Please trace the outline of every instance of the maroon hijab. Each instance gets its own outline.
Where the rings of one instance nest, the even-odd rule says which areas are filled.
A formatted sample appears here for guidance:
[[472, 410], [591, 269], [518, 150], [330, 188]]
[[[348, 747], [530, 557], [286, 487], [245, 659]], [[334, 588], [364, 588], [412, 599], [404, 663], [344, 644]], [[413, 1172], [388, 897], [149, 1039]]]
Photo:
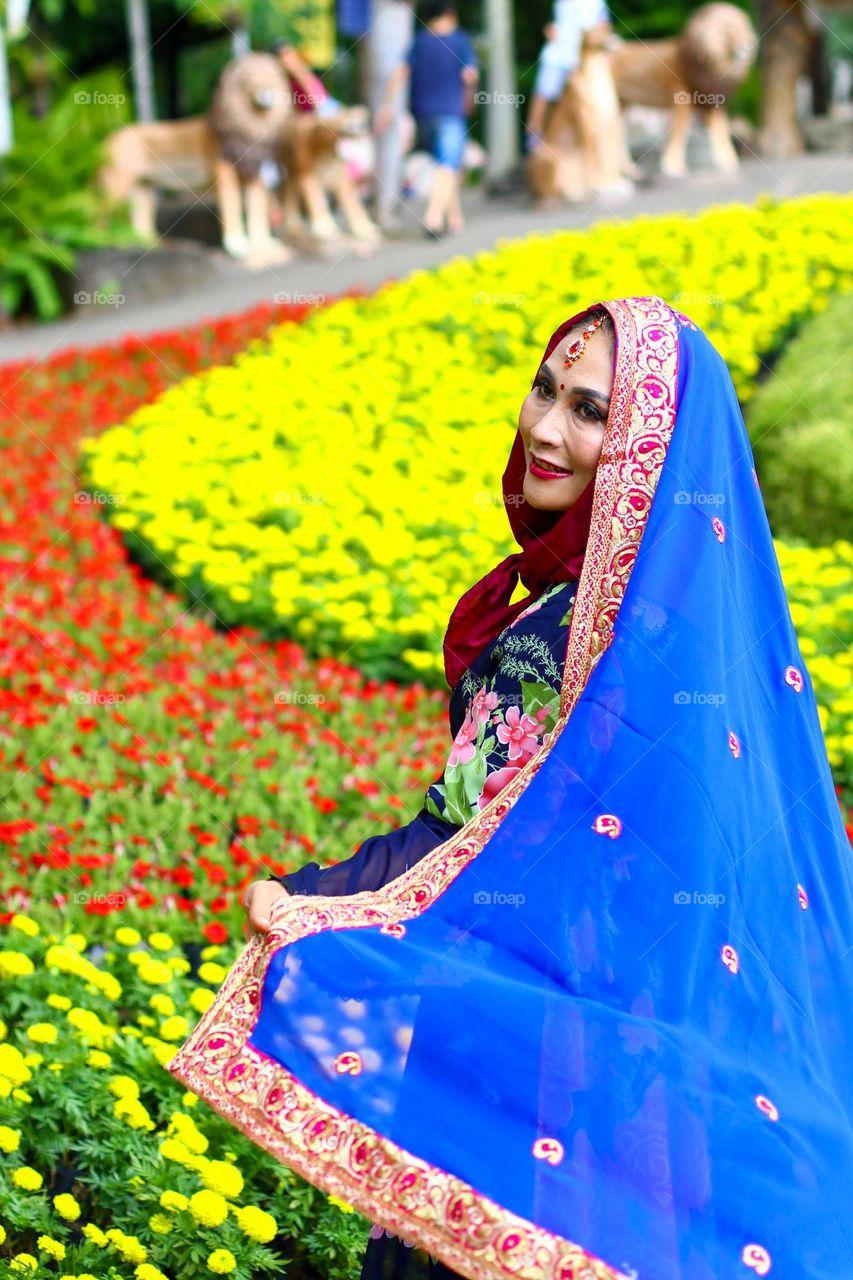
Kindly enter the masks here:
[[[526, 467], [521, 433], [517, 431], [502, 480], [505, 507], [514, 537], [523, 550], [509, 555], [463, 595], [455, 607], [449, 621], [443, 647], [446, 677], [450, 688], [454, 687], [464, 672], [482, 651], [506, 626], [551, 584], [580, 579], [590, 526], [594, 491], [594, 477], [572, 506], [563, 512], [544, 511], [530, 506], [523, 497], [523, 484]], [[539, 365], [548, 359], [558, 342], [590, 312], [588, 308], [561, 324], [550, 338]], [[530, 594], [513, 604], [509, 603], [519, 579]]]

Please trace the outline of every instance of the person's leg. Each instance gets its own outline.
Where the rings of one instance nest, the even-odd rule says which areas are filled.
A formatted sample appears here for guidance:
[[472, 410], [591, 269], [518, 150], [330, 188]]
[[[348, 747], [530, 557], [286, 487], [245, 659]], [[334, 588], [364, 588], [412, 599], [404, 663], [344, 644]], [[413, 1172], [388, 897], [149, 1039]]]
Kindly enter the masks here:
[[530, 108], [525, 125], [525, 149], [531, 152], [542, 144], [548, 110], [561, 96], [569, 70], [560, 60], [557, 48], [549, 42], [543, 49], [537, 68], [536, 78]]
[[464, 116], [439, 116], [432, 123], [432, 150], [437, 163], [424, 221], [428, 231], [433, 234], [441, 233], [446, 220], [451, 230], [459, 230], [463, 224], [458, 192], [460, 174], [464, 149], [466, 126]]

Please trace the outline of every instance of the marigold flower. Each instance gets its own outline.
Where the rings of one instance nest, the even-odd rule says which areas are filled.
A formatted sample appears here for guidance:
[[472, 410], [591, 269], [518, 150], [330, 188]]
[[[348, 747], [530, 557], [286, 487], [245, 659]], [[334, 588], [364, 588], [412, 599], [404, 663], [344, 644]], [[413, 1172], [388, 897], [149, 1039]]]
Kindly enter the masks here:
[[34, 1256], [28, 1253], [19, 1253], [12, 1258], [9, 1265], [11, 1270], [23, 1273], [28, 1271], [32, 1272], [38, 1270], [38, 1261]]
[[88, 1223], [82, 1227], [82, 1234], [93, 1244], [101, 1248], [105, 1247], [109, 1242], [107, 1235], [94, 1224]]
[[6, 1125], [0, 1125], [0, 1150], [7, 1154], [11, 1154], [19, 1148], [20, 1144], [20, 1136], [19, 1132]]
[[136, 946], [141, 940], [141, 935], [137, 930], [127, 926], [121, 926], [115, 930], [113, 937], [120, 945], [129, 947]]
[[188, 1198], [178, 1192], [171, 1190], [166, 1190], [161, 1195], [159, 1201], [161, 1207], [168, 1210], [179, 1211], [187, 1209], [189, 1205]]
[[74, 1222], [79, 1218], [81, 1211], [80, 1205], [71, 1193], [63, 1193], [58, 1195], [54, 1196], [53, 1201], [54, 1206], [58, 1214], [68, 1222]]
[[40, 931], [37, 922], [24, 914], [14, 913], [9, 923], [10, 927], [17, 929], [29, 937], [33, 937], [38, 935]]
[[13, 1184], [22, 1190], [29, 1191], [35, 1191], [41, 1188], [43, 1184], [43, 1179], [41, 1174], [36, 1170], [29, 1166], [23, 1166], [13, 1171], [11, 1177]]
[[13, 978], [29, 976], [34, 972], [34, 966], [31, 960], [23, 953], [11, 950], [2, 950], [0, 954], [0, 977]]
[[269, 1243], [276, 1235], [278, 1231], [278, 1225], [275, 1218], [270, 1214], [253, 1206], [245, 1206], [234, 1211], [234, 1215], [242, 1231], [252, 1240], [258, 1243]]
[[192, 1215], [199, 1224], [210, 1227], [216, 1227], [221, 1225], [227, 1217], [228, 1209], [227, 1203], [223, 1196], [210, 1190], [204, 1190], [194, 1193], [189, 1199], [189, 1209]]
[[236, 1260], [231, 1252], [226, 1249], [219, 1249], [214, 1251], [208, 1256], [207, 1263], [208, 1269], [215, 1274], [228, 1274], [236, 1269]]
[[37, 1239], [36, 1243], [38, 1248], [52, 1257], [58, 1260], [63, 1260], [66, 1253], [66, 1249], [64, 1244], [46, 1235], [40, 1235]]
[[54, 1044], [59, 1036], [56, 1028], [53, 1024], [45, 1023], [36, 1023], [27, 1028], [26, 1036], [35, 1043], [44, 1044]]
[[168, 951], [173, 948], [174, 942], [170, 935], [162, 931], [154, 931], [148, 937], [149, 945], [157, 950]]
[[239, 1170], [232, 1164], [218, 1160], [210, 1160], [200, 1176], [204, 1186], [218, 1193], [227, 1198], [232, 1199], [240, 1195], [244, 1186], [244, 1179]]

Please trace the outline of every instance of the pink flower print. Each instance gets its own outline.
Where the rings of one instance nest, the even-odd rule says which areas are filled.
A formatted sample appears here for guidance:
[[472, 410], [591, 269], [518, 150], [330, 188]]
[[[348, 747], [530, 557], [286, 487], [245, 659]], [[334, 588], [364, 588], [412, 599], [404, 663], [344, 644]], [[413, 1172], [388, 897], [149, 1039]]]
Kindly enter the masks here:
[[508, 744], [508, 759], [524, 761], [532, 756], [539, 745], [538, 740], [543, 728], [529, 714], [521, 713], [517, 705], [512, 705], [505, 714], [506, 723], [497, 726], [497, 738], [503, 744]]
[[475, 695], [470, 705], [468, 713], [476, 723], [482, 724], [488, 721], [490, 711], [494, 710], [499, 705], [499, 697], [495, 692], [487, 692], [485, 684]]
[[469, 710], [460, 729], [455, 738], [448, 761], [449, 766], [468, 763], [473, 757], [475, 753], [474, 741], [477, 735], [477, 725], [472, 719]]
[[509, 766], [489, 773], [486, 779], [483, 790], [478, 802], [478, 806], [481, 810], [489, 803], [491, 799], [501, 791], [520, 771], [520, 766]]

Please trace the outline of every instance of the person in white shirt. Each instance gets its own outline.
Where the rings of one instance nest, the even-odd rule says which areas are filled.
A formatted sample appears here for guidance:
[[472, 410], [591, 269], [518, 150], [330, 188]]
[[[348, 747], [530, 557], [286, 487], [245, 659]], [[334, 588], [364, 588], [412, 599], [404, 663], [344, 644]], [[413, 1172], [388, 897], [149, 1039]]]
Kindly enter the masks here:
[[555, 0], [553, 21], [544, 28], [547, 41], [540, 54], [534, 91], [526, 126], [526, 149], [530, 151], [541, 145], [541, 136], [549, 104], [556, 102], [562, 94], [567, 78], [579, 66], [582, 36], [585, 32], [602, 23], [610, 24], [611, 16], [605, 0]]

